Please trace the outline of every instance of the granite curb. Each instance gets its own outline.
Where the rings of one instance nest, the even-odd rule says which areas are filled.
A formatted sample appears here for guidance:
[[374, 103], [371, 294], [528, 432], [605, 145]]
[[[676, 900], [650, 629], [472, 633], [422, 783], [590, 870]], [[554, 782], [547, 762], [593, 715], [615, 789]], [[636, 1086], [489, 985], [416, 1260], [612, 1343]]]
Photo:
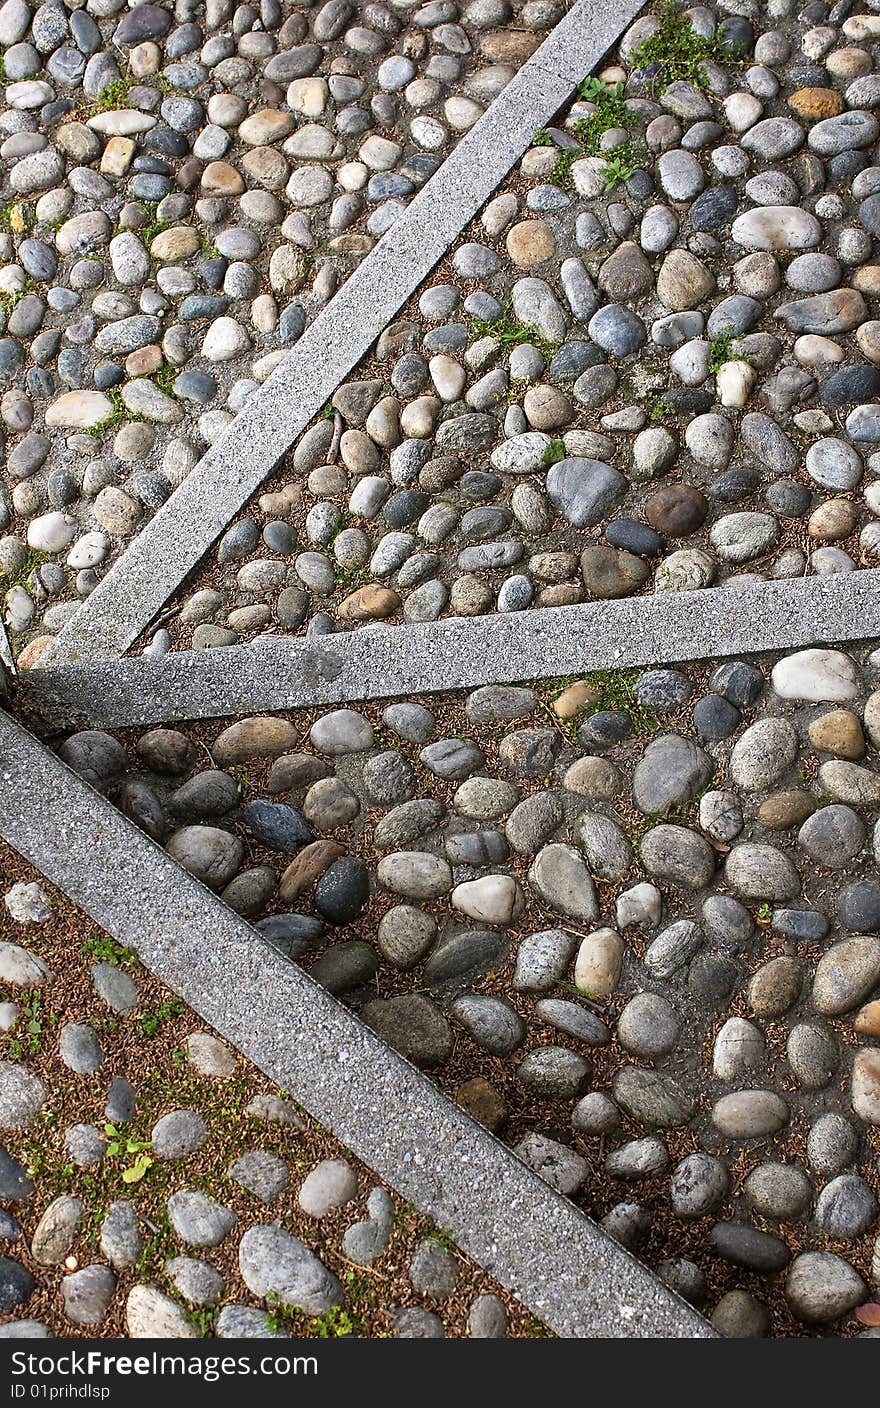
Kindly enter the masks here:
[[685, 593], [674, 593], [474, 618], [457, 618], [403, 627], [377, 626], [323, 638], [264, 637], [248, 645], [101, 662], [86, 666], [44, 668], [19, 674], [17, 710], [38, 732], [47, 734], [77, 725], [111, 727], [309, 707], [583, 673], [602, 668], [633, 667], [880, 637], [880, 568], [852, 573]]

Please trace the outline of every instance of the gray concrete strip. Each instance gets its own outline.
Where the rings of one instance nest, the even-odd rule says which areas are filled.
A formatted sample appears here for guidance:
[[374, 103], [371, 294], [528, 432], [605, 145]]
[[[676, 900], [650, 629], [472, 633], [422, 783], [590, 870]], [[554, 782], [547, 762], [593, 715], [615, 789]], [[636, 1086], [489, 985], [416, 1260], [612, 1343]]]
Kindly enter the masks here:
[[673, 593], [475, 618], [457, 618], [403, 627], [378, 626], [322, 638], [265, 637], [246, 646], [169, 654], [158, 660], [142, 657], [20, 673], [16, 708], [38, 732], [48, 734], [85, 722], [94, 727], [112, 727], [323, 705], [581, 673], [601, 668], [658, 664], [880, 636], [880, 568], [844, 574], [687, 593]]
[[280, 364], [97, 587], [43, 658], [43, 664], [90, 660], [124, 653], [327, 401], [530, 144], [534, 131], [554, 115], [638, 13], [643, 0], [579, 0], [499, 95]]
[[712, 1328], [650, 1272], [532, 1172], [419, 1071], [384, 1045], [358, 1020], [260, 936], [8, 716], [0, 715], [0, 834], [117, 941], [136, 950], [142, 962], [271, 1079], [281, 1085], [396, 1190], [453, 1235], [455, 1241], [559, 1335], [574, 1338], [714, 1338]]

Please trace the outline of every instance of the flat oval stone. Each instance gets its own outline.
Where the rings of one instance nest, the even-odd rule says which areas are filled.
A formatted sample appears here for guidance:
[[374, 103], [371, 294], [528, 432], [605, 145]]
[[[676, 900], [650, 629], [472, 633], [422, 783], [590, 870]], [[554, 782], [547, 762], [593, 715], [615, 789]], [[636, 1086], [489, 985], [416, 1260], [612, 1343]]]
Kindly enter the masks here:
[[822, 241], [822, 226], [815, 216], [799, 207], [782, 205], [770, 207], [757, 207], [738, 216], [731, 228], [731, 238], [745, 248], [762, 251], [816, 248]]

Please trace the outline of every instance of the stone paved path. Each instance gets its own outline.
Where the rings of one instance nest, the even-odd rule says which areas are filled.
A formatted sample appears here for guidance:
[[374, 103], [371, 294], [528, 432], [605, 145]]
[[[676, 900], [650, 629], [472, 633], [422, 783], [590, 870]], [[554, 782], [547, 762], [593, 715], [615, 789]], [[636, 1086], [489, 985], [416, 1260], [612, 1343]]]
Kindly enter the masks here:
[[[726, 1336], [880, 1334], [880, 650], [849, 620], [817, 646], [794, 609], [787, 648], [715, 660], [646, 660], [611, 635], [603, 668], [500, 685], [487, 665], [469, 692], [444, 692], [442, 645], [425, 693], [271, 713], [242, 694], [231, 717], [139, 727], [66, 729], [49, 740], [60, 758], [281, 954], [331, 994]], [[880, 17], [817, 3], [800, 13], [782, 3], [647, 9], [545, 129], [305, 433], [135, 645], [186, 678], [190, 656], [271, 636], [360, 634], [387, 647], [398, 627], [516, 611], [540, 641], [539, 609], [642, 596], [654, 632], [658, 598], [697, 589], [721, 632], [747, 624], [756, 584], [875, 567], [878, 547], [877, 197]], [[106, 17], [7, 0], [0, 13], [6, 55], [7, 335], [0, 342], [10, 489], [0, 557], [23, 716], [33, 667], [110, 567], [124, 581], [125, 546], [221, 433], [353, 267], [563, 12], [545, 3], [300, 8], [166, 11], [151, 5]], [[251, 1219], [219, 1130], [192, 1151], [193, 1188], [169, 1192], [153, 1123], [134, 1136], [148, 1212], [172, 1223], [139, 1284], [113, 1260], [80, 1191], [53, 1200], [61, 1128], [52, 1122], [52, 1159], [23, 1220], [29, 1248], [1, 1264], [5, 1312], [57, 1326], [82, 1294], [103, 1329], [221, 1334], [230, 1309], [191, 1311], [207, 1281], [255, 1328], [427, 1336], [469, 1333], [531, 1333], [521, 1311], [408, 1215], [386, 1264], [389, 1292], [342, 1291], [335, 1261], [352, 1250], [347, 1204], [311, 1237], [276, 1133], [251, 1161], [287, 1214], [281, 1251], [250, 1224], [233, 1266], [230, 1231]], [[167, 1024], [181, 1054], [160, 1101], [148, 1077], [144, 1109], [214, 1117], [213, 1079], [241, 1081], [234, 1051], [203, 1032], [100, 934], [102, 967], [86, 974], [83, 915], [60, 921], [31, 874], [5, 892], [0, 1119], [29, 1163], [60, 1073], [59, 1122], [66, 1123], [71, 1071], [95, 1094], [110, 1064]], [[117, 1158], [97, 1105], [66, 1139], [81, 1188], [106, 1194]], [[314, 1268], [326, 1292], [319, 1307], [265, 1278], [271, 1259]], [[313, 1159], [341, 1156], [321, 1132], [296, 1130]], [[312, 1319], [277, 1319], [273, 1294]], [[218, 1252], [189, 1260], [207, 1226]], [[341, 1152], [362, 1202], [367, 1175]], [[173, 498], [159, 520], [175, 553]], [[114, 884], [97, 859], [87, 884]]]

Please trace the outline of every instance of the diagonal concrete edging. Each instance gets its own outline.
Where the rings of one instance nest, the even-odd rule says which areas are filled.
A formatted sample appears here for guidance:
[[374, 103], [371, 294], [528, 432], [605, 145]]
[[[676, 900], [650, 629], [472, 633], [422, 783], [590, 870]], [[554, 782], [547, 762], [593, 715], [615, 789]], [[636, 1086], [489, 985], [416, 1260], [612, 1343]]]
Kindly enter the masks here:
[[335, 636], [315, 638], [266, 637], [245, 646], [98, 662], [90, 666], [41, 669], [20, 674], [16, 707], [39, 733], [52, 733], [84, 722], [93, 727], [112, 727], [307, 707], [559, 676], [610, 667], [656, 665], [822, 643], [880, 637], [880, 568], [844, 574], [685, 593], [665, 594], [475, 618], [455, 618], [405, 627], [377, 626]]
[[119, 942], [136, 950], [141, 961], [270, 1078], [282, 1086], [381, 1177], [453, 1235], [457, 1243], [557, 1333], [570, 1338], [713, 1338], [707, 1322], [432, 1084], [427, 1077], [391, 1050], [296, 966], [272, 949], [259, 935], [8, 716], [0, 715], [0, 834]]
[[579, 0], [508, 84], [283, 360], [95, 589], [44, 656], [43, 663], [95, 659], [123, 653], [327, 401], [529, 145], [535, 129], [548, 121], [634, 18], [645, 0]]

